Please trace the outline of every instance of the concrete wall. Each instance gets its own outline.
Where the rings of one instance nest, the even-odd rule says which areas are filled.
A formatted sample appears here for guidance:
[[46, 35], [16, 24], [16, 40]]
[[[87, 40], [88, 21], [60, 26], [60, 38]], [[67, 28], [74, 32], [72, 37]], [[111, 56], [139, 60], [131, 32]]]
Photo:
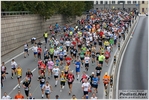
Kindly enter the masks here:
[[[41, 38], [43, 36], [43, 32], [47, 30], [50, 24], [55, 25], [56, 22], [60, 24], [61, 25], [68, 24], [64, 18], [60, 15], [55, 15], [51, 17], [51, 18], [46, 21], [41, 18], [40, 16], [36, 15], [15, 15], [11, 16], [6, 16], [1, 18], [1, 54], [2, 56], [13, 50], [14, 50], [21, 46], [27, 41], [29, 42], [32, 37]], [[71, 24], [77, 22], [75, 21], [82, 18], [86, 16], [84, 14], [83, 16], [74, 18]]]

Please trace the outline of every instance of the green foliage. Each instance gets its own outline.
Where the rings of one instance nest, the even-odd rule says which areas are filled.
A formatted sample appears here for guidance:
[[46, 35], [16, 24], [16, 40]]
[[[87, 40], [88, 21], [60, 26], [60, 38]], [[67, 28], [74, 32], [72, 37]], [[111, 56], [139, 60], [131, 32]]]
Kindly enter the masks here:
[[46, 19], [53, 15], [57, 13], [60, 14], [64, 15], [65, 16], [71, 17], [76, 16], [81, 16], [82, 14], [82, 12], [86, 11], [92, 8], [93, 6], [93, 1], [1, 1], [2, 5], [2, 11], [31, 11], [33, 13], [38, 14], [45, 17]]

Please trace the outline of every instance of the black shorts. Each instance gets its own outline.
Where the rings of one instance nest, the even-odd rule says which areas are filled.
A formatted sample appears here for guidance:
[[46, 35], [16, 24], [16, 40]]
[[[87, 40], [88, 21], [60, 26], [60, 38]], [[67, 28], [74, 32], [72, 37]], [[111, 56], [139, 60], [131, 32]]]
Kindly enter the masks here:
[[97, 73], [96, 76], [100, 76], [100, 73]]
[[110, 57], [105, 57], [106, 60], [110, 59], [108, 58]]
[[68, 72], [65, 72], [65, 74], [68, 74]]
[[45, 93], [46, 96], [50, 94], [51, 93]]
[[85, 67], [89, 67], [89, 63], [85, 63]]
[[103, 64], [103, 61], [99, 61], [99, 64]]
[[17, 80], [18, 79], [22, 78], [22, 76], [17, 76]]
[[98, 87], [98, 85], [94, 85], [93, 83], [92, 87], [97, 89]]
[[62, 60], [63, 62], [63, 58], [59, 58], [61, 62]]
[[81, 48], [81, 45], [78, 45], [78, 48]]
[[95, 55], [92, 55], [92, 58], [95, 58]]
[[16, 70], [16, 68], [12, 68], [12, 70]]
[[24, 49], [24, 52], [28, 52], [28, 49]]
[[65, 82], [63, 81], [60, 82], [61, 85], [65, 86]]
[[74, 54], [72, 55], [75, 57], [78, 55]]
[[84, 95], [88, 95], [88, 91], [84, 91]]
[[81, 60], [84, 60], [84, 57], [80, 57]]
[[5, 72], [6, 71], [1, 71], [1, 74], [4, 74]]
[[68, 85], [70, 85], [74, 82], [68, 82]]
[[57, 56], [54, 56], [54, 58], [57, 58]]
[[116, 45], [117, 41], [118, 40], [114, 40], [114, 44]]
[[64, 55], [65, 58], [67, 55]]
[[54, 75], [55, 80], [57, 78], [59, 77]]

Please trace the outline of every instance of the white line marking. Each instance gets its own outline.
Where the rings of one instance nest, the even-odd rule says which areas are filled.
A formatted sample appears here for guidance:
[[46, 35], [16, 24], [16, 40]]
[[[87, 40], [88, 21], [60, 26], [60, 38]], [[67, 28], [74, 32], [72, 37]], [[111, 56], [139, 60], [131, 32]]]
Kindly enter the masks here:
[[33, 73], [36, 69], [37, 67], [31, 71]]
[[20, 85], [18, 84], [12, 89], [14, 90]]

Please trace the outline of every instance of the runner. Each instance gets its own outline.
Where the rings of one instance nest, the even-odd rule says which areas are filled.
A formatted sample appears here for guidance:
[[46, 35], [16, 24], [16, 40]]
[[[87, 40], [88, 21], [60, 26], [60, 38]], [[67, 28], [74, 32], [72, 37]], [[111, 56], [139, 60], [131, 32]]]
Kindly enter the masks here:
[[93, 46], [92, 47], [91, 53], [92, 59], [92, 63], [96, 62], [95, 61], [96, 48]]
[[42, 49], [39, 45], [37, 50], [38, 60], [40, 58], [41, 60], [41, 57]]
[[30, 92], [29, 95], [28, 99], [35, 99]]
[[33, 48], [32, 46], [32, 50], [34, 53], [34, 60], [36, 61], [38, 51], [37, 48], [38, 50], [37, 44], [34, 44]]
[[10, 78], [14, 79], [13, 78], [14, 73], [16, 76], [16, 70], [17, 64], [14, 59], [12, 59], [11, 64], [12, 73], [12, 77]]
[[82, 81], [82, 85], [85, 81], [85, 80], [89, 80], [89, 76], [87, 75], [85, 71], [83, 71], [82, 77], [80, 81], [81, 83]]
[[50, 80], [50, 73], [52, 77], [52, 71], [54, 64], [54, 62], [50, 59], [49, 59], [47, 64], [48, 68], [48, 77]]
[[50, 58], [48, 52], [44, 57], [44, 60], [46, 67], [49, 59]]
[[17, 77], [19, 86], [18, 87], [20, 90], [20, 80], [22, 77], [22, 69], [19, 64], [16, 70]]
[[89, 55], [86, 55], [84, 59], [85, 61], [85, 70], [88, 71], [89, 67], [90, 58]]
[[6, 74], [8, 74], [6, 71], [7, 69], [4, 62], [2, 62], [1, 71], [1, 75], [2, 73], [5, 81], [6, 78]]
[[44, 91], [45, 89], [45, 94], [47, 99], [50, 99], [50, 95], [52, 91], [53, 91], [51, 86], [47, 80], [46, 83], [43, 87]]
[[59, 54], [60, 64], [61, 68], [63, 64], [64, 54], [63, 50], [60, 50]]
[[31, 85], [31, 80], [33, 76], [32, 72], [31, 72], [29, 68], [27, 72], [26, 71], [26, 76], [29, 80], [29, 81]]
[[101, 64], [101, 66], [103, 66], [103, 62], [105, 58], [104, 54], [103, 56], [104, 53], [100, 53], [99, 58], [98, 56], [99, 64]]
[[65, 59], [66, 60], [66, 64], [69, 66], [71, 64], [71, 60], [73, 60], [67, 55]]
[[27, 77], [26, 76], [24, 83], [23, 81], [23, 86], [25, 93], [25, 94], [28, 100], [29, 94], [30, 82], [29, 81]]
[[96, 75], [100, 80], [100, 77], [102, 69], [101, 64], [98, 64], [96, 68], [95, 69]]
[[58, 82], [58, 78], [60, 70], [58, 66], [55, 66], [55, 68], [53, 68], [52, 73], [53, 71], [55, 82], [55, 87], [56, 87]]
[[19, 92], [15, 95], [14, 99], [24, 99], [24, 96], [22, 95], [20, 90], [17, 91]]
[[24, 45], [24, 58], [26, 58], [27, 53], [29, 57], [28, 49], [28, 45], [27, 41]]
[[85, 53], [84, 52], [82, 49], [80, 53], [79, 53], [82, 65], [83, 67]]
[[98, 99], [95, 94], [96, 93], [93, 93], [91, 99], [92, 100], [98, 100]]
[[65, 43], [67, 50], [68, 53], [69, 49], [71, 43], [68, 38]]
[[60, 78], [61, 80], [60, 85], [61, 83], [61, 88], [60, 92], [62, 92], [63, 88], [64, 90], [66, 79], [66, 74], [64, 74], [64, 71], [61, 71]]
[[107, 95], [107, 87], [110, 81], [110, 77], [107, 72], [106, 72], [103, 77], [104, 88], [106, 93], [106, 97]]
[[91, 91], [92, 90], [93, 84], [92, 85], [92, 80], [95, 74], [96, 73], [92, 72], [89, 78], [91, 87]]
[[70, 100], [77, 100], [76, 96], [74, 95], [72, 95], [72, 99]]
[[43, 87], [45, 84], [46, 78], [43, 73], [39, 76], [38, 80], [39, 78], [40, 84], [40, 85], [42, 93], [42, 98], [44, 98], [44, 91]]
[[51, 47], [49, 50], [49, 54], [53, 62], [54, 49], [54, 47]]
[[72, 88], [73, 82], [75, 79], [75, 78], [71, 71], [70, 70], [67, 76], [68, 83], [69, 89], [69, 96], [72, 92]]
[[110, 56], [110, 53], [107, 49], [105, 52], [105, 61], [108, 67], [108, 64]]
[[5, 92], [4, 92], [4, 96], [1, 97], [3, 98], [1, 99], [6, 100], [13, 99]]
[[77, 59], [77, 61], [75, 63], [76, 68], [76, 72], [77, 80], [79, 79], [79, 75], [80, 71], [81, 63], [79, 59]]
[[38, 75], [40, 75], [41, 69], [41, 67], [40, 67], [42, 63], [42, 61], [39, 57], [38, 62]]
[[87, 100], [88, 98], [88, 91], [89, 91], [91, 87], [89, 82], [87, 82], [87, 79], [85, 79], [83, 84], [82, 85], [83, 92], [85, 97], [86, 97]]
[[58, 49], [55, 48], [54, 53], [54, 62], [56, 62], [56, 60], [58, 57], [59, 52]]
[[46, 30], [44, 34], [43, 34], [45, 41], [46, 45], [48, 41], [47, 42], [48, 36], [48, 34]]
[[73, 51], [73, 55], [72, 60], [74, 60], [74, 64], [75, 63], [77, 55], [77, 51], [78, 52], [75, 46], [74, 45]]
[[92, 86], [94, 89], [94, 93], [98, 93], [98, 89], [97, 91], [98, 87], [98, 85], [100, 80], [94, 73], [94, 77], [92, 77]]
[[65, 74], [67, 77], [68, 73], [68, 72], [70, 69], [68, 64], [67, 63], [65, 67], [64, 68]]

